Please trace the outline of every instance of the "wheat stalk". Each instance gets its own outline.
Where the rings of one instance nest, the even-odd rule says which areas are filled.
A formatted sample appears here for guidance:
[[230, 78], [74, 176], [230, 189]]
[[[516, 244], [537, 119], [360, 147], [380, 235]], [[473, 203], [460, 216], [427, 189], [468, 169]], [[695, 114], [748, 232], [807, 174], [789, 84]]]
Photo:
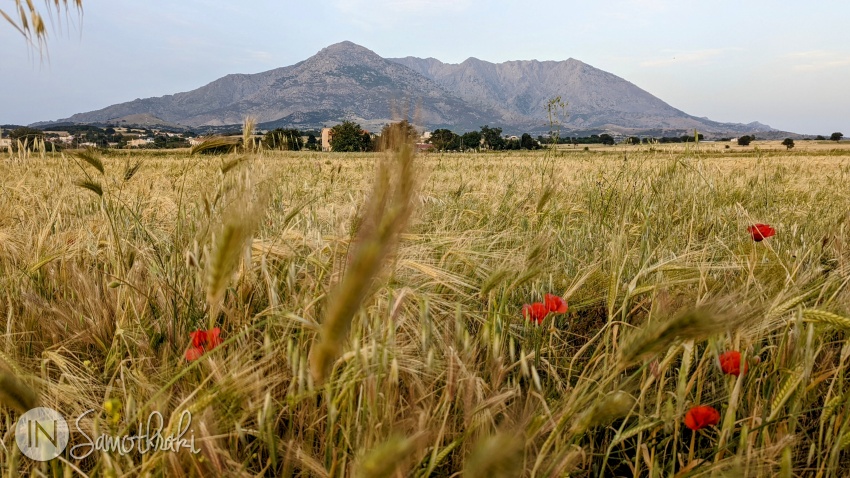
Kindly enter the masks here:
[[801, 312], [805, 321], [820, 324], [825, 324], [837, 329], [850, 330], [850, 318], [842, 316], [829, 312], [817, 309], [806, 309]]
[[791, 397], [793, 395], [803, 376], [802, 371], [802, 367], [798, 367], [798, 368], [788, 373], [778, 390], [771, 404], [771, 412], [768, 418], [768, 421], [772, 421], [778, 417], [782, 410], [784, 405]]
[[326, 378], [336, 357], [340, 355], [343, 343], [355, 315], [371, 289], [373, 279], [379, 274], [385, 258], [391, 253], [412, 211], [412, 201], [416, 181], [413, 167], [414, 151], [411, 144], [403, 144], [391, 158], [381, 162], [361, 226], [355, 242], [356, 246], [346, 274], [331, 299], [323, 322], [319, 340], [311, 352], [311, 369], [314, 380], [318, 383]]

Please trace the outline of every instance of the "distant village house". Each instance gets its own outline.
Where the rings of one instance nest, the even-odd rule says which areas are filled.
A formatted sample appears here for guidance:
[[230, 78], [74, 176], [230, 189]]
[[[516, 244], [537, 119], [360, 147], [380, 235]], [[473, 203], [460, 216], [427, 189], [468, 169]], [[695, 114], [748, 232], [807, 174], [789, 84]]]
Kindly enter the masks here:
[[333, 136], [331, 128], [322, 128], [321, 133], [321, 141], [322, 151], [327, 152], [331, 151], [331, 141]]

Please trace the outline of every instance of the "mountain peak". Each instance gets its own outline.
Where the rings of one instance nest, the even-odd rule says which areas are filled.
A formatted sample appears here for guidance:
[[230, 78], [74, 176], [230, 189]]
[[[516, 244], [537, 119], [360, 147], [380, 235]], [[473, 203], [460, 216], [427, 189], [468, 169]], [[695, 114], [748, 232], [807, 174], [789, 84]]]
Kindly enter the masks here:
[[376, 53], [367, 48], [347, 40], [336, 43], [322, 49], [318, 54], [329, 53], [338, 54], [336, 53], [355, 54], [367, 54], [376, 55]]

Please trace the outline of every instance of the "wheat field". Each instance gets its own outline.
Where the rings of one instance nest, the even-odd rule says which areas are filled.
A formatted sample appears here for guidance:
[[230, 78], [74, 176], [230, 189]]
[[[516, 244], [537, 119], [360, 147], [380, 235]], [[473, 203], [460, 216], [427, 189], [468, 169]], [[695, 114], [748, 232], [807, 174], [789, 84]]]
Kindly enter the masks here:
[[[0, 343], [1, 476], [229, 476], [374, 477], [837, 476], [850, 466], [850, 389], [847, 381], [850, 321], [850, 147], [833, 145], [820, 148], [734, 147], [730, 153], [707, 143], [499, 153], [413, 155], [407, 147], [393, 153], [351, 154], [258, 151], [207, 156], [176, 152], [91, 152], [2, 157], [0, 161], [0, 249], [2, 332]], [[70, 448], [88, 437], [136, 435], [154, 410], [165, 416], [165, 431], [175, 431], [188, 410], [196, 450], [125, 453], [98, 450], [79, 460], [68, 453], [43, 464], [20, 455], [13, 432], [19, 414], [36, 405], [58, 409], [71, 424]], [[547, 315], [539, 325], [523, 317], [523, 305], [543, 300], [545, 293], [564, 297], [568, 312]], [[718, 410], [718, 422], [695, 431], [684, 425], [686, 413], [699, 404]], [[717, 357], [739, 350], [743, 374], [728, 374]], [[746, 229], [756, 223], [771, 224], [777, 234], [756, 243]], [[221, 333], [206, 343], [191, 333], [216, 329]]]

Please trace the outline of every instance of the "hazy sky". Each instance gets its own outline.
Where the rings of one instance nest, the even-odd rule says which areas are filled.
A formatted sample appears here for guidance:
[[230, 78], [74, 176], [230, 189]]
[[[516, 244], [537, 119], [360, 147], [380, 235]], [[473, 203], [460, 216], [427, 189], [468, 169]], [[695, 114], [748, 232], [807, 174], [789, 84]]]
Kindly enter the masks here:
[[52, 120], [130, 100], [192, 90], [229, 73], [255, 73], [302, 61], [330, 44], [349, 39], [385, 57], [416, 56], [457, 63], [471, 56], [494, 62], [522, 59], [563, 60], [571, 57], [620, 76], [689, 114], [726, 122], [760, 121], [780, 130], [824, 135], [838, 130], [850, 135], [850, 38], [845, 2], [739, 1], [639, 0], [575, 1], [367, 0], [326, 0], [322, 2], [189, 0], [132, 2], [109, 0], [83, 0], [85, 10], [81, 24], [74, 13], [49, 40], [49, 58], [42, 61], [12, 28], [0, 22], [0, 124]]

